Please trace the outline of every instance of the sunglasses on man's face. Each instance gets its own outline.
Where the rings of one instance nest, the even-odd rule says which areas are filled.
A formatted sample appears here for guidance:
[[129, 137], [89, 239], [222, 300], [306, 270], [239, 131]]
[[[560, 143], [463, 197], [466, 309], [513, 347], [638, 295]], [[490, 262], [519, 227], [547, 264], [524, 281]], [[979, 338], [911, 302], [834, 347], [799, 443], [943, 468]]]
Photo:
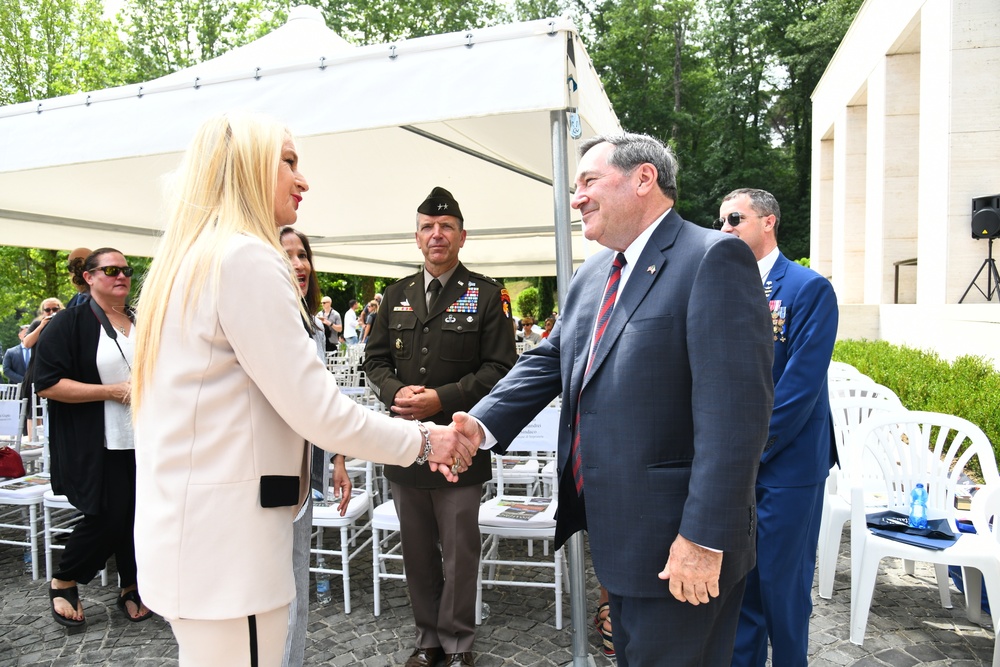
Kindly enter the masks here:
[[100, 271], [109, 277], [116, 277], [120, 274], [124, 274], [125, 277], [132, 277], [134, 271], [133, 267], [127, 266], [122, 267], [110, 265], [96, 268], [94, 272]]
[[737, 227], [740, 223], [746, 217], [737, 211], [733, 211], [724, 217], [720, 217], [715, 220], [713, 225], [714, 229], [721, 230], [727, 221], [731, 227]]

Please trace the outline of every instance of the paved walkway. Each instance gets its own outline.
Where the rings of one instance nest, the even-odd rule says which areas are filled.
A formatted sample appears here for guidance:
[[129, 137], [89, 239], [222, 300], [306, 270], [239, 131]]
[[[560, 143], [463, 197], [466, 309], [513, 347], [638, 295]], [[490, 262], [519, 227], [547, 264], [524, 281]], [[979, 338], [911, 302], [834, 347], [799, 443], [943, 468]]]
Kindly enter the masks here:
[[[864, 648], [849, 643], [849, 577], [846, 555], [841, 556], [833, 600], [816, 599], [810, 642], [810, 664], [824, 667], [845, 665], [909, 667], [920, 664], [937, 667], [970, 667], [991, 664], [994, 636], [992, 629], [983, 629], [965, 620], [963, 598], [953, 589], [954, 610], [940, 609], [931, 567], [918, 564], [915, 576], [905, 576], [898, 561], [885, 561], [876, 592]], [[177, 666], [177, 650], [168, 624], [158, 617], [141, 624], [128, 623], [115, 606], [116, 586], [91, 585], [81, 588], [88, 622], [85, 630], [72, 635], [50, 619], [45, 581], [33, 581], [23, 573], [20, 550], [0, 544], [0, 667], [96, 665], [155, 667]], [[323, 608], [312, 602], [306, 665], [402, 665], [412, 649], [411, 617], [404, 583], [396, 580], [383, 584], [382, 616], [375, 618], [372, 613], [371, 553], [352, 562], [352, 614], [342, 614], [342, 599]], [[568, 596], [564, 599], [566, 626], [562, 631], [554, 629], [554, 601], [547, 591], [506, 587], [483, 592], [492, 612], [476, 636], [477, 665], [483, 667], [543, 665], [565, 665], [571, 661]], [[615, 664], [600, 652], [599, 639], [588, 619], [588, 639], [597, 667]], [[597, 582], [590, 568], [586, 576], [592, 609], [596, 604]], [[342, 595], [339, 582], [333, 581], [334, 596]]]

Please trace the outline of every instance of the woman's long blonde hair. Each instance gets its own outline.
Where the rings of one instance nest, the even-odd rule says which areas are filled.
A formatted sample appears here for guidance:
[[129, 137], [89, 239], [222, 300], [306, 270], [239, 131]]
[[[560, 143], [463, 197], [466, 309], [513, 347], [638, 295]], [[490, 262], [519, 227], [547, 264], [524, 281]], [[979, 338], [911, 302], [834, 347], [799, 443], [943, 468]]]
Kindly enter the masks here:
[[[177, 276], [186, 282], [182, 303], [182, 316], [188, 315], [210, 276], [217, 276], [224, 247], [234, 235], [245, 234], [261, 239], [285, 258], [274, 217], [274, 196], [283, 142], [290, 134], [285, 126], [270, 118], [248, 114], [228, 114], [210, 119], [200, 127], [176, 174], [175, 190], [165, 232], [143, 284], [138, 303], [138, 327], [132, 378], [132, 410], [139, 410], [144, 389], [155, 371], [164, 319]], [[289, 279], [298, 295], [298, 286], [289, 270]], [[181, 265], [186, 262], [188, 267], [181, 275]]]

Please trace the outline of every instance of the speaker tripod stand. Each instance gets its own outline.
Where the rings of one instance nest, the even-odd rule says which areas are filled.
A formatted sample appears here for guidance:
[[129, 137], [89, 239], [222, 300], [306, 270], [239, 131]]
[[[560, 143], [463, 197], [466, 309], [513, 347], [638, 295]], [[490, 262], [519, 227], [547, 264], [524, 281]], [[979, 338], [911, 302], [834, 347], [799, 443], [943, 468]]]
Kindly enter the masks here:
[[[988, 256], [967, 288], [959, 302], [961, 304], [974, 286], [988, 301], [992, 301], [993, 296], [1000, 291], [1000, 272], [997, 267], [996, 261], [993, 257], [992, 251], [994, 238], [988, 238]], [[984, 269], [987, 273], [987, 290], [984, 292], [976, 283]], [[1000, 295], [998, 295], [998, 301], [1000, 301]]]

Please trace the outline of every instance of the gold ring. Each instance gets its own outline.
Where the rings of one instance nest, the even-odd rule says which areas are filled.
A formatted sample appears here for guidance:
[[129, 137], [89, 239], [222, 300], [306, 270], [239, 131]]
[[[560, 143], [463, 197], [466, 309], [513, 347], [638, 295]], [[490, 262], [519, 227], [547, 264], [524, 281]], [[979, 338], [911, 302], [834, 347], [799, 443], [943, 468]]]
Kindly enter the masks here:
[[458, 474], [461, 464], [461, 460], [456, 455], [453, 459], [453, 464], [451, 467], [451, 472], [454, 474]]

